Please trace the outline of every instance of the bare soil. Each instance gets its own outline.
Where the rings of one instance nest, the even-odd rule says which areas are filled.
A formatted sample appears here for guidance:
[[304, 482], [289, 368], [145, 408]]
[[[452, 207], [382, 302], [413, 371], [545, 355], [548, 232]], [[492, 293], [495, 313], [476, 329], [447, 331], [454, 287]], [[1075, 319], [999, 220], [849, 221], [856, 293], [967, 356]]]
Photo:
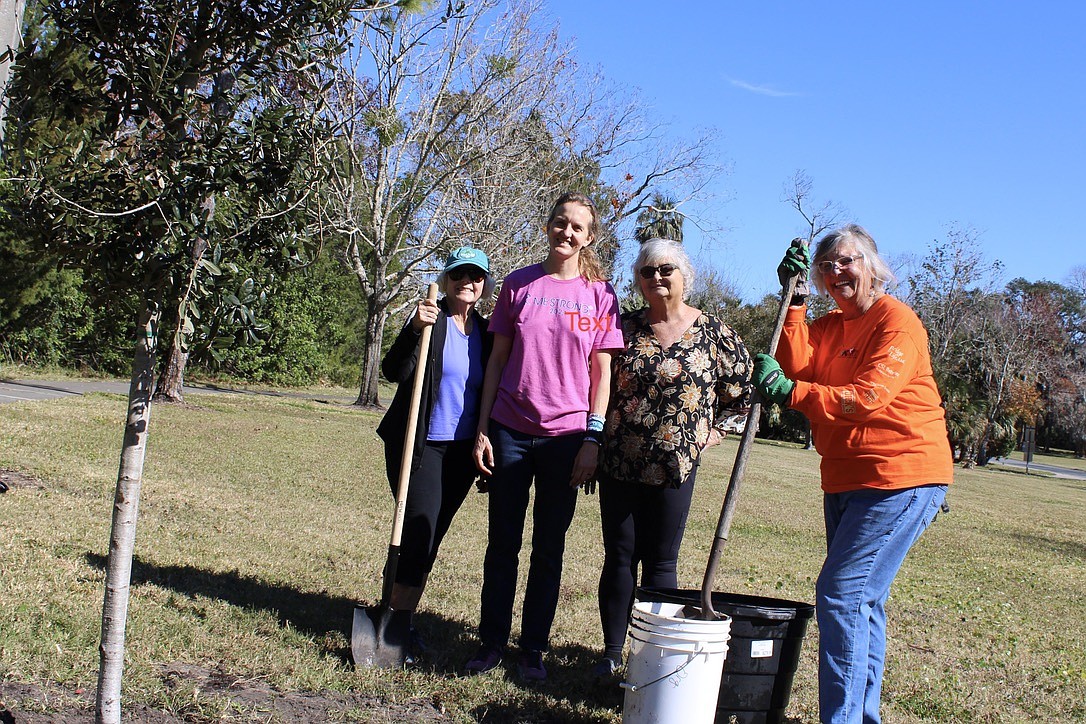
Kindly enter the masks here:
[[[125, 706], [122, 719], [143, 724], [186, 724], [227, 720], [239, 722], [381, 722], [393, 724], [444, 720], [444, 716], [431, 702], [423, 700], [390, 702], [381, 698], [327, 691], [319, 692], [282, 692], [258, 680], [241, 680], [222, 671], [179, 663], [163, 666], [162, 676], [168, 689], [184, 692], [198, 692], [203, 706], [183, 706], [177, 711], [158, 710], [142, 705]], [[89, 724], [94, 722], [94, 689], [69, 691], [58, 686], [0, 682], [0, 724]]]
[[0, 468], [0, 492], [5, 492], [9, 489], [44, 489], [44, 483], [39, 479], [19, 471]]

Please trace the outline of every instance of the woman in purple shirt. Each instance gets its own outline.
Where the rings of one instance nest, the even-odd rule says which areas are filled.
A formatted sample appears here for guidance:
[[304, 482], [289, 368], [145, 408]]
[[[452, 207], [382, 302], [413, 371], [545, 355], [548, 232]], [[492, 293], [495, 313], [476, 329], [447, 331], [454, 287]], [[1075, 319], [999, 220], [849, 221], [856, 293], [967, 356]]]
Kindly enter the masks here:
[[[393, 494], [397, 493], [412, 384], [418, 363], [419, 338], [425, 326], [433, 326], [432, 339], [427, 357], [406, 502], [400, 556], [389, 605], [395, 614], [410, 618], [418, 605], [441, 543], [478, 474], [473, 463], [472, 452], [478, 423], [481, 388], [490, 346], [487, 323], [475, 309], [476, 303], [492, 294], [495, 284], [485, 252], [462, 246], [451, 253], [437, 282], [445, 297], [436, 302], [422, 300], [382, 361], [382, 372], [387, 379], [398, 384], [396, 394], [377, 431], [385, 443], [386, 470]], [[411, 656], [417, 655], [420, 643], [412, 628]]]
[[511, 633], [519, 554], [530, 492], [534, 479], [533, 538], [519, 643], [518, 673], [526, 681], [542, 681], [548, 676], [542, 660], [557, 607], [566, 532], [574, 515], [578, 487], [594, 478], [610, 386], [611, 354], [623, 348], [617, 297], [591, 247], [600, 234], [598, 213], [590, 198], [581, 194], [565, 194], [554, 203], [545, 228], [550, 249], [544, 262], [519, 269], [505, 278], [490, 324], [495, 341], [485, 376], [474, 456], [479, 469], [490, 477], [489, 530], [482, 591], [479, 652], [465, 665], [469, 673], [487, 672], [500, 664]]

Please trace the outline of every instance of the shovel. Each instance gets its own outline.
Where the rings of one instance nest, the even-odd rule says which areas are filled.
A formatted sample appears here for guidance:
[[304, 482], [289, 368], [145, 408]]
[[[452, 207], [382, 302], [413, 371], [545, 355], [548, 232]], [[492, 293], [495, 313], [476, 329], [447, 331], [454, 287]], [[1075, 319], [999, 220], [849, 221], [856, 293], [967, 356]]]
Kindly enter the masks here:
[[[702, 585], [700, 618], [712, 621], [720, 617], [713, 608], [712, 601], [713, 586], [720, 557], [727, 539], [747, 461], [757, 432], [762, 404], [760, 393], [755, 388], [751, 396], [751, 406], [732, 470]], [[783, 289], [776, 322], [768, 348], [769, 356], [775, 354], [792, 296], [800, 280], [800, 273], [789, 278]], [[806, 246], [806, 240], [796, 237], [790, 244], [794, 247]]]
[[[351, 639], [351, 657], [356, 667], [398, 668], [405, 664], [410, 636], [410, 615], [405, 611], [398, 616], [389, 606], [400, 555], [400, 546], [422, 390], [433, 325], [426, 325], [421, 332], [418, 357], [410, 400], [399, 476], [393, 525], [383, 577], [382, 600], [375, 606], [366, 607], [355, 605]], [[434, 302], [437, 298], [437, 284], [430, 283], [426, 299]]]

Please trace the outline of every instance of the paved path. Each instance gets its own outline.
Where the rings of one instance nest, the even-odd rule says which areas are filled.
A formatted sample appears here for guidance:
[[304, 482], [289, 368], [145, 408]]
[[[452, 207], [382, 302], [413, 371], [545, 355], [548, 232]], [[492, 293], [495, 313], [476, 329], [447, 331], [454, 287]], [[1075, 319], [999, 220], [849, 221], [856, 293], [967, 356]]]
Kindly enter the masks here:
[[120, 382], [94, 381], [52, 381], [30, 380], [0, 380], [0, 403], [28, 400], [43, 400], [74, 396], [94, 391], [110, 392], [120, 394], [127, 394], [128, 385]]
[[[63, 381], [28, 380], [0, 380], [0, 403], [24, 400], [44, 400], [81, 395], [90, 392], [104, 392], [127, 395], [129, 391], [129, 383], [118, 381], [79, 380]], [[186, 385], [183, 390], [184, 394], [250, 394], [283, 397], [293, 397], [350, 405], [355, 399], [312, 393], [274, 392], [241, 390], [211, 385]], [[1086, 480], [1086, 471], [1038, 463], [1030, 463], [1030, 470], [1044, 471], [1064, 479]], [[992, 463], [1025, 470], [1026, 465], [1023, 461], [1006, 458], [993, 458]]]
[[[27, 400], [43, 400], [82, 395], [91, 392], [105, 392], [127, 396], [129, 391], [129, 382], [98, 380], [72, 380], [58, 381], [36, 380], [0, 380], [0, 403]], [[183, 389], [183, 395], [198, 394], [248, 394], [281, 397], [292, 397], [344, 404], [353, 403], [355, 399], [315, 393], [272, 392], [233, 389], [211, 385], [186, 385]]]
[[[1042, 471], [1050, 473], [1059, 478], [1081, 480], [1086, 480], [1086, 471], [1079, 470], [1040, 463], [1030, 463], [1028, 467], [1030, 471]], [[992, 458], [990, 462], [1009, 467], [1025, 470], [1027, 466], [1024, 461], [1006, 458]]]

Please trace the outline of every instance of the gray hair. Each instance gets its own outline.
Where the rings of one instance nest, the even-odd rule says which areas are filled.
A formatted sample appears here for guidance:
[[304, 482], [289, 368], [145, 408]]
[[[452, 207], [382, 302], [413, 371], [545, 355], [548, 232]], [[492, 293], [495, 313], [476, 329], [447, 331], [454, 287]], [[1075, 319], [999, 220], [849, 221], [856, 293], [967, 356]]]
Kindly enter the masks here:
[[860, 262], [872, 278], [872, 287], [874, 291], [881, 293], [896, 280], [895, 276], [889, 266], [879, 255], [876, 242], [864, 228], [856, 224], [850, 224], [830, 232], [821, 238], [817, 245], [812, 264], [813, 272], [811, 278], [817, 290], [823, 294], [827, 293], [823, 275], [817, 272], [817, 264], [834, 256], [839, 246], [843, 244], [850, 244], [863, 256]]
[[[485, 272], [483, 291], [478, 301], [485, 301], [491, 298], [496, 287], [496, 280], [490, 273]], [[446, 271], [442, 271], [437, 277], [436, 282], [440, 291], [444, 294], [447, 278]]]
[[632, 265], [633, 275], [631, 286], [636, 293], [641, 293], [639, 270], [643, 266], [656, 263], [665, 260], [675, 265], [684, 279], [683, 297], [684, 301], [693, 290], [696, 275], [691, 261], [682, 243], [676, 241], [658, 238], [652, 238], [642, 243], [638, 254]]

